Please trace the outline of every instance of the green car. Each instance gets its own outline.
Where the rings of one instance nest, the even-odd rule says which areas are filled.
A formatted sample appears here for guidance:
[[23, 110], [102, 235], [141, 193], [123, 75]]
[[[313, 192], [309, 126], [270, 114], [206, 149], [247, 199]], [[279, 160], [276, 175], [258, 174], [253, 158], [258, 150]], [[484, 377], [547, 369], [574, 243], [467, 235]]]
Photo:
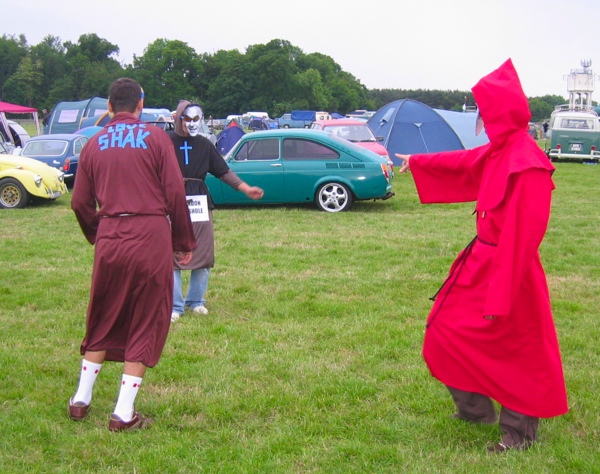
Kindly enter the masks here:
[[215, 205], [254, 205], [304, 203], [315, 202], [321, 210], [329, 212], [347, 211], [355, 200], [387, 200], [394, 195], [392, 191], [392, 169], [387, 160], [372, 152], [327, 132], [305, 129], [278, 129], [245, 134], [224, 158], [231, 170], [250, 185], [262, 187], [265, 196], [259, 201], [252, 200], [211, 175], [207, 175], [206, 182]]

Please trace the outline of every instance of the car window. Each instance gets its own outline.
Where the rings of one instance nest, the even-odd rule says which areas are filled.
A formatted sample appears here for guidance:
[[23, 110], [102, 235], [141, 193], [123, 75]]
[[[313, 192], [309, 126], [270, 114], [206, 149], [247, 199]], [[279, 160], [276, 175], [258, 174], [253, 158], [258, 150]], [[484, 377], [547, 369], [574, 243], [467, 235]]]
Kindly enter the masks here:
[[326, 131], [329, 131], [342, 138], [355, 142], [376, 141], [376, 139], [370, 128], [366, 125], [336, 125], [334, 126], [330, 126], [326, 128]]
[[284, 160], [326, 160], [339, 159], [339, 154], [334, 150], [324, 145], [311, 140], [303, 139], [285, 138], [283, 144], [283, 156]]
[[37, 141], [29, 141], [25, 146], [21, 154], [27, 156], [27, 155], [44, 156], [61, 156], [67, 148], [68, 142], [61, 140], [39, 140]]
[[587, 129], [585, 130], [593, 129], [593, 119], [577, 118], [564, 118], [561, 124], [561, 128], [570, 129]]
[[74, 147], [74, 154], [80, 154], [83, 147], [87, 141], [87, 138], [83, 137], [75, 140]]
[[279, 139], [275, 138], [274, 139], [249, 140], [244, 143], [235, 156], [235, 161], [241, 161], [252, 160], [256, 161], [275, 160], [279, 159]]

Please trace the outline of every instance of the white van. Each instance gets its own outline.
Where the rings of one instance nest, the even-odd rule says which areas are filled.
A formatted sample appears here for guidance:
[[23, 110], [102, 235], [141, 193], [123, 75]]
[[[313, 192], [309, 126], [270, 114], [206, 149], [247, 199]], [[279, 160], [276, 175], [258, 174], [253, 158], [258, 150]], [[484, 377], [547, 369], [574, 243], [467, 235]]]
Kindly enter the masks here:
[[266, 120], [269, 120], [269, 116], [267, 112], [260, 112], [250, 111], [243, 115], [244, 119], [248, 119], [249, 120], [253, 118], [262, 118]]

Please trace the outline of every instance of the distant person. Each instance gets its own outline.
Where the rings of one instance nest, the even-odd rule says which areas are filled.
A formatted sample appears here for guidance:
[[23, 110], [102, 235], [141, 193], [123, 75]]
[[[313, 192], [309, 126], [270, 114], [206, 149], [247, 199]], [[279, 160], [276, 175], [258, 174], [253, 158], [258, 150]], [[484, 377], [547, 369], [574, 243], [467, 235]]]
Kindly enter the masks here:
[[548, 130], [548, 126], [549, 127], [547, 122], [544, 122], [542, 126], [543, 126], [543, 131], [545, 136]]
[[[207, 289], [210, 271], [215, 262], [214, 247], [214, 231], [212, 210], [214, 206], [205, 179], [208, 172], [235, 189], [242, 192], [252, 199], [261, 199], [264, 193], [261, 188], [250, 186], [241, 180], [228, 166], [210, 140], [199, 134], [204, 115], [201, 106], [182, 99], [178, 105], [175, 116], [175, 129], [170, 133], [180, 170], [184, 177], [186, 193], [193, 223], [194, 234], [197, 246], [190, 261], [183, 263], [175, 260], [172, 315], [171, 322], [177, 321], [187, 306], [194, 314], [207, 314], [205, 294]], [[185, 299], [183, 295], [181, 270], [191, 270], [189, 285]]]
[[475, 149], [431, 154], [395, 155], [405, 162], [399, 172], [412, 172], [420, 199], [424, 203], [449, 203], [475, 201], [477, 235], [457, 257], [446, 280], [436, 294], [426, 327], [423, 355], [432, 374], [448, 387], [456, 406], [456, 418], [473, 423], [495, 423], [497, 416], [491, 398], [501, 405], [499, 421], [502, 432], [502, 440], [487, 449], [492, 452], [529, 448], [536, 439], [539, 420], [564, 414], [568, 410], [564, 376], [545, 274], [540, 259], [539, 251], [549, 220], [553, 182], [551, 177], [554, 167], [527, 131], [531, 113], [513, 63], [509, 60], [481, 80], [471, 90], [479, 108], [478, 131], [484, 126], [490, 143]]
[[43, 125], [46, 126], [50, 115], [47, 110], [47, 109], [43, 108], [41, 114], [40, 118], [41, 120]]
[[186, 202], [184, 185], [171, 141], [164, 131], [138, 119], [144, 103], [140, 85], [132, 79], [122, 78], [113, 82], [109, 90], [108, 109], [114, 116], [101, 132], [88, 141], [80, 156], [77, 177], [72, 196], [72, 207], [84, 235], [95, 248], [92, 282], [86, 324], [86, 333], [81, 345], [82, 363], [78, 390], [68, 403], [68, 412], [71, 419], [79, 421], [86, 417], [91, 404], [93, 387], [104, 360], [125, 362], [119, 395], [108, 425], [110, 431], [132, 430], [146, 427], [153, 421], [136, 411], [134, 404], [147, 367], [153, 367], [158, 363], [169, 331], [173, 281], [172, 265], [173, 251], [181, 263], [189, 262], [196, 244]]

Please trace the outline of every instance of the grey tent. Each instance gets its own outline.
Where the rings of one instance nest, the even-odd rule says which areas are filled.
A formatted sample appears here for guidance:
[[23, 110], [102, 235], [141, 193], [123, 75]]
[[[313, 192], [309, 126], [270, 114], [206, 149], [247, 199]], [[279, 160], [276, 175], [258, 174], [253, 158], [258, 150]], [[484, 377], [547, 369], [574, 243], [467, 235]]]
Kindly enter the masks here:
[[383, 145], [388, 151], [392, 159], [396, 165], [401, 165], [400, 161], [395, 157], [396, 153], [408, 154], [460, 150], [467, 148], [457, 132], [445, 118], [436, 110], [418, 101], [410, 99], [402, 99], [390, 103], [379, 109], [367, 122], [377, 136], [383, 136]]
[[475, 135], [476, 120], [478, 114], [473, 112], [461, 112], [438, 109], [433, 109], [445, 119], [458, 135], [465, 149], [471, 149], [485, 144], [489, 142], [489, 139], [483, 129], [479, 136]]
[[73, 133], [82, 127], [82, 121], [88, 117], [93, 117], [101, 115], [108, 111], [107, 99], [95, 97], [81, 101], [73, 102], [59, 102], [54, 108], [44, 125], [44, 134]]

